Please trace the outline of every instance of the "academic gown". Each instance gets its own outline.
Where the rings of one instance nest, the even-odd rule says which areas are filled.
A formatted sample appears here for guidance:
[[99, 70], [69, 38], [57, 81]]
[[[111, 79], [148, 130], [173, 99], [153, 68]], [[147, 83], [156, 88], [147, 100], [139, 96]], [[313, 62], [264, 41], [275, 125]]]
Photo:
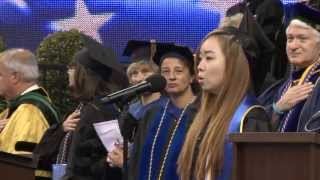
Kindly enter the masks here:
[[106, 158], [108, 153], [106, 149], [103, 145], [93, 127], [93, 123], [97, 123], [110, 120], [115, 120], [119, 115], [119, 111], [112, 105], [99, 105], [95, 103], [89, 102], [90, 103], [85, 103], [81, 110], [80, 115], [80, 120], [73, 135], [66, 175], [63, 179], [74, 180], [120, 180], [122, 172], [120, 168], [114, 168], [110, 167], [106, 161]]
[[[179, 179], [176, 173], [177, 167], [176, 162], [184, 141], [186, 133], [193, 120], [198, 108], [198, 100], [188, 106], [173, 136], [173, 131], [178, 123], [174, 119], [178, 120], [183, 110], [176, 107], [170, 102], [169, 102], [166, 115], [164, 117], [162, 125], [159, 126], [165, 107], [169, 100], [169, 99], [164, 103], [153, 107], [147, 111], [144, 116], [139, 122], [138, 130], [135, 137], [133, 152], [131, 155], [129, 166], [129, 180], [143, 180], [148, 178], [148, 174], [150, 163], [150, 158], [152, 155], [152, 162], [151, 179], [158, 179], [160, 167], [162, 163], [164, 163], [164, 167], [161, 179]], [[159, 129], [159, 134], [157, 137], [153, 154], [151, 152], [153, 142], [155, 139], [157, 129]], [[166, 160], [165, 162], [164, 159], [169, 144], [170, 146]], [[172, 143], [169, 143], [169, 139], [172, 136]]]
[[[305, 127], [311, 118], [312, 119], [319, 109], [320, 102], [318, 101], [320, 93], [319, 91], [320, 89], [318, 84], [320, 65], [314, 64], [307, 68], [293, 71], [290, 75], [289, 79], [282, 83], [281, 81], [274, 85], [259, 96], [259, 101], [264, 105], [267, 110], [270, 118], [274, 112], [271, 104], [279, 101], [281, 97], [291, 84], [295, 84], [308, 82], [312, 82], [315, 86], [312, 92], [306, 100], [302, 101], [296, 105], [290, 110], [280, 114], [278, 118], [273, 120], [274, 131], [289, 132], [302, 132], [306, 131]], [[311, 70], [312, 66], [316, 66], [314, 71]], [[314, 127], [316, 124], [313, 124]]]
[[0, 134], [0, 151], [6, 152], [14, 154], [25, 154], [31, 152], [19, 151], [15, 151], [15, 146], [18, 141], [23, 141], [33, 143], [38, 143], [46, 130], [53, 124], [58, 123], [59, 119], [59, 115], [51, 103], [45, 91], [41, 87], [18, 97], [10, 101], [6, 110], [1, 113], [0, 119], [5, 118], [10, 119]]
[[138, 121], [143, 118], [145, 114], [147, 111], [155, 106], [159, 106], [163, 105], [168, 98], [164, 96], [161, 96], [160, 98], [146, 105], [143, 105], [140, 100], [135, 101], [135, 102], [130, 105], [129, 106], [128, 110], [122, 112], [118, 120], [122, 136], [126, 137], [131, 143], [133, 140], [133, 138], [136, 131], [138, 127]]
[[49, 125], [41, 111], [33, 105], [29, 104], [24, 104], [19, 106], [19, 108], [11, 115], [7, 124], [0, 134], [0, 151], [15, 154], [25, 154], [31, 152], [21, 151], [17, 151], [15, 148], [15, 144], [19, 141], [23, 141], [33, 143], [38, 143], [42, 136], [49, 126]]
[[52, 172], [52, 164], [58, 163], [57, 162], [57, 158], [60, 148], [62, 141], [66, 134], [63, 129], [62, 123], [57, 123], [52, 126], [48, 129], [47, 130], [42, 137], [41, 140], [33, 152], [34, 156], [36, 156], [39, 160], [38, 168], [44, 170]]
[[153, 101], [146, 105], [143, 105], [141, 101], [139, 100], [138, 100], [130, 105], [129, 108], [129, 113], [137, 120], [141, 119], [144, 115], [147, 110], [151, 108], [155, 105], [159, 104], [163, 104], [166, 99], [167, 101], [167, 97], [161, 96], [160, 98], [154, 101]]
[[[231, 120], [228, 130], [228, 134], [232, 133], [253, 132], [267, 132], [271, 130], [270, 120], [263, 106], [259, 105], [259, 104], [255, 96], [247, 95], [243, 100], [235, 112]], [[217, 178], [219, 180], [230, 180], [232, 176], [233, 159], [232, 148], [232, 144], [227, 137], [225, 141], [224, 150], [224, 161], [223, 168]]]
[[313, 92], [308, 99], [304, 105], [304, 107], [301, 112], [300, 115], [298, 127], [297, 131], [316, 132], [320, 133], [320, 82], [319, 77], [316, 83], [315, 84], [315, 88], [314, 86]]
[[[6, 152], [14, 154], [30, 154], [33, 150], [33, 144], [39, 143], [43, 135], [48, 128], [53, 125], [59, 122], [60, 118], [58, 113], [55, 108], [52, 104], [50, 100], [48, 95], [45, 90], [39, 87], [39, 88], [33, 90], [17, 97], [9, 101], [7, 105], [7, 109], [2, 112], [0, 116], [0, 119], [4, 118], [8, 118], [9, 120], [5, 127], [0, 134], [0, 151]], [[50, 177], [50, 173], [41, 169], [37, 169], [35, 175], [38, 177]], [[29, 146], [19, 146], [23, 149], [17, 151], [15, 148], [17, 142], [21, 141], [32, 144]]]
[[[258, 101], [257, 101], [256, 97], [250, 94], [244, 97], [242, 101], [234, 113], [229, 126], [228, 130], [228, 134], [232, 133], [253, 132], [268, 132], [271, 128], [270, 124], [270, 120], [263, 106], [259, 105]], [[229, 140], [227, 135], [225, 140], [224, 149], [224, 160], [222, 169], [219, 173], [216, 178], [219, 180], [229, 180], [231, 179], [233, 163], [232, 144]], [[204, 135], [208, 129], [203, 129], [198, 138], [197, 143], [195, 147], [199, 147]], [[195, 164], [195, 160], [200, 150], [196, 148], [193, 157], [193, 167]], [[190, 180], [195, 180], [194, 174], [191, 174]], [[210, 180], [210, 175], [207, 175], [206, 180]], [[190, 168], [194, 170], [194, 167]]]

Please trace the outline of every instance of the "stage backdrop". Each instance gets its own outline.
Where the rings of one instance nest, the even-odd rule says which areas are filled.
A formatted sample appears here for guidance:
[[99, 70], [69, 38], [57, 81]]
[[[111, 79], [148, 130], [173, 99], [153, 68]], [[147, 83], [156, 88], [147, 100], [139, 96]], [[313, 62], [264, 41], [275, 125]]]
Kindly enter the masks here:
[[[0, 34], [5, 40], [7, 48], [22, 47], [34, 51], [42, 40], [45, 37], [50, 33], [67, 30], [75, 28], [95, 38], [106, 46], [110, 46], [114, 48], [121, 62], [127, 62], [127, 58], [121, 57], [123, 49], [127, 41], [131, 39], [142, 40], [154, 39], [158, 41], [171, 42], [189, 46], [193, 49], [196, 49], [199, 42], [208, 32], [216, 28], [226, 9], [241, 0], [0, 0]], [[283, 3], [289, 3], [296, 0], [283, 0]]]

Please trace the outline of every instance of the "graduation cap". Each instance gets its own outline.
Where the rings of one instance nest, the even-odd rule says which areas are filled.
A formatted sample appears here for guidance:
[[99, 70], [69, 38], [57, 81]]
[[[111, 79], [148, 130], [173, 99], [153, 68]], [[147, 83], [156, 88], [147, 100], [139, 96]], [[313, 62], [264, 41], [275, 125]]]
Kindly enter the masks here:
[[150, 60], [154, 54], [156, 46], [156, 42], [155, 40], [145, 41], [133, 40], [129, 40], [124, 50], [123, 55], [124, 56], [130, 56], [130, 60], [134, 62], [136, 61], [145, 60]]
[[126, 86], [127, 84], [127, 78], [123, 67], [117, 60], [116, 56], [114, 52], [111, 48], [107, 48], [92, 38], [86, 35], [82, 34], [81, 35], [81, 39], [84, 44], [84, 46], [81, 50], [76, 53], [75, 57], [75, 61], [86, 67], [90, 69], [94, 72], [96, 73], [105, 80], [109, 80], [115, 77], [116, 77], [119, 82], [124, 83], [121, 85]]
[[191, 73], [192, 74], [194, 74], [194, 57], [192, 52], [190, 48], [186, 46], [175, 45], [174, 43], [163, 43], [159, 45], [157, 44], [156, 52], [153, 58], [153, 59], [156, 64], [160, 66], [163, 60], [164, 59], [168, 57], [175, 57], [180, 59], [184, 61], [188, 66]]
[[309, 25], [315, 29], [320, 32], [320, 11], [317, 9], [304, 3], [295, 3], [288, 6], [287, 22], [289, 23], [292, 20], [297, 19], [304, 22]]
[[240, 13], [243, 14], [239, 27], [235, 27], [243, 35], [240, 37], [240, 42], [243, 49], [249, 62], [252, 81], [253, 81], [253, 86], [256, 93], [258, 94], [262, 88], [264, 81], [268, 71], [269, 71], [272, 57], [272, 53], [274, 49], [274, 45], [266, 35], [261, 27], [257, 22], [247, 6], [246, 3], [242, 2], [235, 5], [228, 9], [226, 13], [226, 17], [230, 17], [236, 15]]

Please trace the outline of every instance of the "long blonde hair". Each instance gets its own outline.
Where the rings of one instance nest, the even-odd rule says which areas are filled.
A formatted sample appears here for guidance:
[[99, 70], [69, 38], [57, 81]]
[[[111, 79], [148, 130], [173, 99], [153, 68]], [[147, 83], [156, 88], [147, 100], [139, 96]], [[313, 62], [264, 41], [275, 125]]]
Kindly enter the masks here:
[[[214, 94], [204, 91], [202, 95], [201, 104], [199, 111], [194, 120], [188, 132], [180, 155], [178, 161], [178, 172], [180, 175], [182, 180], [190, 179], [193, 174], [195, 179], [204, 179], [209, 172], [211, 175], [211, 179], [215, 179], [219, 172], [221, 172], [223, 166], [224, 144], [230, 122], [233, 115], [248, 90], [250, 82], [250, 75], [249, 66], [239, 40], [236, 39], [234, 35], [226, 34], [222, 33], [224, 29], [217, 29], [206, 36], [199, 47], [203, 44], [203, 42], [212, 37], [217, 38], [226, 61], [226, 68], [225, 75], [222, 86], [217, 94]], [[200, 133], [206, 128], [208, 129], [204, 134], [199, 147], [196, 146]], [[198, 156], [193, 160], [193, 156], [196, 148], [198, 148]], [[199, 64], [199, 49], [196, 58], [196, 64]], [[195, 169], [191, 169], [193, 161]]]

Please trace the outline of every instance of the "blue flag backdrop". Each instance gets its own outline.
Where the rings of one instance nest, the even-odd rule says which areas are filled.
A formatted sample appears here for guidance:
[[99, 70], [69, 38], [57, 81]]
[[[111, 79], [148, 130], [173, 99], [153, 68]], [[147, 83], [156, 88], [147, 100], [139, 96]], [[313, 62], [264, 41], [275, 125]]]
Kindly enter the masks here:
[[[0, 0], [0, 35], [5, 39], [7, 47], [23, 47], [34, 51], [42, 40], [49, 34], [58, 31], [68, 30], [75, 28], [86, 34], [91, 36], [105, 45], [113, 47], [122, 62], [127, 61], [127, 58], [121, 57], [122, 52], [128, 40], [132, 39], [141, 40], [148, 40], [153, 39], [164, 42], [173, 42], [196, 49], [198, 44], [207, 33], [217, 27], [227, 8], [241, 0]], [[293, 2], [296, 0], [283, 0], [283, 3]]]

